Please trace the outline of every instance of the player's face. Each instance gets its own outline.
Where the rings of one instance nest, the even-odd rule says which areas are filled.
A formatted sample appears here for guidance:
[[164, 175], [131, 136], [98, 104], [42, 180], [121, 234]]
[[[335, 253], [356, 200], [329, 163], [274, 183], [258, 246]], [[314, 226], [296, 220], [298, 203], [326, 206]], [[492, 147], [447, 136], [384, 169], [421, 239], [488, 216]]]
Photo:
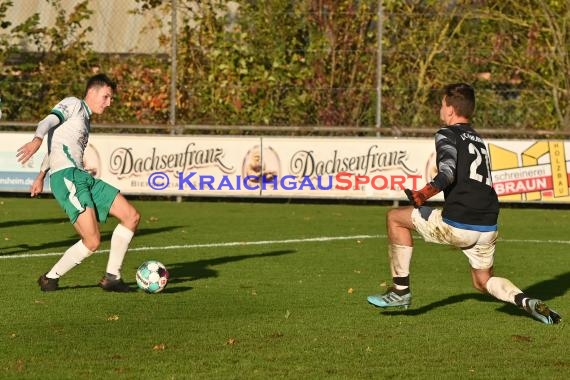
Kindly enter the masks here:
[[89, 90], [85, 99], [89, 107], [93, 113], [98, 114], [102, 114], [106, 108], [110, 106], [112, 101], [113, 95], [113, 91], [111, 87], [107, 86], [103, 86], [101, 87], [94, 87]]

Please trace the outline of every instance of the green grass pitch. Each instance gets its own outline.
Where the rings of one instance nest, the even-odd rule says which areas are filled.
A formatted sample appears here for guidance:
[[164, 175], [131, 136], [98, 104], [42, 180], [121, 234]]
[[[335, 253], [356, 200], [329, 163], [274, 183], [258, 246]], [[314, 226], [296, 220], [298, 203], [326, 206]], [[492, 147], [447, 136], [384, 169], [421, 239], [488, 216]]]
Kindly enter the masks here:
[[49, 269], [67, 247], [77, 241], [76, 234], [55, 201], [48, 196], [39, 199], [0, 197], [0, 379], [387, 379], [391, 378], [444, 379], [563, 379], [570, 378], [569, 331], [565, 326], [570, 312], [570, 214], [569, 210], [503, 208], [500, 219], [500, 233], [495, 265], [496, 274], [507, 278], [532, 295], [543, 299], [566, 319], [559, 325], [545, 326], [517, 308], [476, 292], [472, 287], [466, 258], [457, 250], [416, 240], [411, 277], [414, 305], [408, 310], [379, 311], [366, 302], [366, 295], [382, 292], [390, 279], [386, 249], [385, 214], [389, 207], [373, 204], [364, 205], [277, 203], [248, 203], [195, 200], [179, 203], [164, 201], [133, 201], [142, 214], [140, 227], [123, 266], [123, 276], [133, 287], [136, 268], [147, 259], [161, 260], [170, 271], [171, 279], [164, 292], [152, 295], [139, 292], [127, 294], [106, 293], [96, 286], [104, 271], [114, 219], [101, 226], [103, 243], [99, 251], [60, 280], [61, 291], [43, 294], [35, 283], [39, 275]]

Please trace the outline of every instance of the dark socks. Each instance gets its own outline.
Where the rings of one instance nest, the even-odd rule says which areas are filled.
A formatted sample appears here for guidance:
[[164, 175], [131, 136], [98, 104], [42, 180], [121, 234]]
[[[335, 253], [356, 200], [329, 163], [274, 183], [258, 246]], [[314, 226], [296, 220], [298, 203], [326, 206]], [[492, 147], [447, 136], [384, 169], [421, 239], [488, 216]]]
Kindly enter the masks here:
[[409, 288], [401, 289], [402, 290], [394, 288], [393, 287], [392, 292], [393, 292], [400, 296], [406, 295], [406, 294], [410, 293], [410, 288], [408, 287]]
[[[409, 284], [410, 284], [409, 277], [410, 276], [407, 276], [403, 277], [393, 277], [393, 282], [394, 286], [393, 291], [397, 294], [401, 296], [410, 293]], [[399, 286], [400, 288], [405, 287], [404, 289], [398, 289]]]
[[516, 305], [522, 308], [524, 308], [526, 305], [526, 299], [530, 298], [529, 297], [523, 293], [518, 293], [520, 294], [515, 295], [514, 300]]

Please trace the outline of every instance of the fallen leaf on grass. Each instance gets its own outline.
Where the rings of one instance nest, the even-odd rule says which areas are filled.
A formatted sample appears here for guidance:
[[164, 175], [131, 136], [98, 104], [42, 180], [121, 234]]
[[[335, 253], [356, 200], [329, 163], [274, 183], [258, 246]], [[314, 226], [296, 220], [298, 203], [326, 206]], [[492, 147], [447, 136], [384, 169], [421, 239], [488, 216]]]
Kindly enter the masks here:
[[119, 316], [117, 315], [111, 315], [107, 317], [107, 320], [110, 321], [115, 321], [119, 320]]
[[153, 346], [153, 350], [156, 351], [164, 351], [166, 348], [166, 344], [164, 343], [159, 343], [161, 344], [157, 344]]
[[513, 341], [522, 342], [530, 342], [532, 340], [531, 337], [528, 336], [514, 335], [513, 334], [512, 339]]
[[354, 289], [353, 288], [349, 288], [347, 292], [349, 293], [347, 294], [353, 294], [354, 293]]
[[238, 340], [233, 338], [229, 338], [226, 342], [226, 345], [234, 345], [238, 343]]

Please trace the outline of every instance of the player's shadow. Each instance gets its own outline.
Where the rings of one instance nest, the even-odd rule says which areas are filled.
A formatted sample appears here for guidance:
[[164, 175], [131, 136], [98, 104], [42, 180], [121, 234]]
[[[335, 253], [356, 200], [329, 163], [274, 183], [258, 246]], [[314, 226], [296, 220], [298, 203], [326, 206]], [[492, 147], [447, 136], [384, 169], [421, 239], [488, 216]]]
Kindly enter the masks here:
[[[470, 299], [485, 302], [501, 303], [502, 305], [496, 310], [511, 315], [529, 316], [528, 314], [514, 305], [509, 303], [504, 303], [487, 294], [473, 293], [464, 293], [466, 294], [454, 295], [449, 297], [417, 308], [413, 308], [413, 303], [411, 309], [405, 310], [383, 310], [381, 314], [388, 315], [404, 315], [411, 316], [424, 314], [436, 308], [448, 306], [452, 304], [463, 302]], [[528, 296], [538, 298], [544, 301], [548, 301], [564, 295], [570, 287], [570, 272], [566, 272], [551, 279], [540, 282], [529, 287], [523, 290]]]
[[[37, 219], [18, 221], [8, 221], [0, 222], [0, 231], [2, 228], [17, 227], [32, 225], [41, 225], [43, 229], [45, 225], [62, 224], [70, 221], [68, 218], [47, 218], [45, 219]], [[8, 255], [26, 252], [30, 251], [31, 245], [24, 243], [19, 244], [8, 246], [4, 246], [0, 244], [0, 255]]]
[[189, 286], [176, 285], [201, 279], [218, 277], [218, 270], [211, 267], [244, 260], [274, 257], [297, 252], [296, 250], [278, 250], [254, 254], [250, 254], [233, 256], [227, 256], [190, 262], [174, 263], [169, 263], [167, 266], [170, 276], [168, 285], [164, 292], [173, 293], [190, 290], [193, 288]]
[[426, 305], [414, 309], [413, 302], [411, 308], [412, 309], [404, 310], [403, 309], [397, 310], [381, 310], [381, 313], [387, 315], [404, 315], [411, 316], [420, 315], [431, 311], [440, 307], [450, 306], [449, 305], [466, 301], [472, 299], [477, 300], [482, 302], [489, 301], [489, 296], [477, 293], [463, 293], [465, 294], [454, 295], [449, 297]]
[[[33, 245], [25, 243], [0, 248], [0, 254], [4, 256], [15, 255], [17, 254], [34, 252], [46, 250], [61, 250], [61, 254], [68, 248], [77, 242], [80, 237], [75, 236], [64, 240], [57, 240], [52, 242]], [[137, 230], [135, 238], [142, 236], [156, 234], [170, 231], [184, 227], [182, 226], [167, 226], [169, 227], [153, 228], [141, 228]], [[101, 242], [110, 242], [113, 231], [101, 232]], [[69, 221], [66, 218], [65, 221]]]
[[16, 227], [20, 227], [22, 226], [40, 224], [38, 225], [55, 224], [69, 222], [68, 218], [48, 218], [44, 219], [19, 220], [17, 220], [0, 222], [0, 228]]
[[[272, 257], [298, 252], [295, 250], [279, 250], [277, 251], [272, 251], [255, 254], [232, 256], [227, 256], [204, 260], [200, 260], [192, 262], [174, 263], [175, 264], [168, 263], [167, 267], [170, 276], [167, 287], [163, 291], [163, 293], [177, 293], [192, 290], [192, 286], [175, 285], [185, 283], [196, 280], [218, 276], [218, 271], [210, 267], [248, 259], [252, 259]], [[60, 287], [59, 290], [70, 290], [92, 288], [98, 287], [98, 284], [87, 284], [83, 285], [76, 284]], [[136, 283], [127, 281], [125, 282], [135, 289]]]

